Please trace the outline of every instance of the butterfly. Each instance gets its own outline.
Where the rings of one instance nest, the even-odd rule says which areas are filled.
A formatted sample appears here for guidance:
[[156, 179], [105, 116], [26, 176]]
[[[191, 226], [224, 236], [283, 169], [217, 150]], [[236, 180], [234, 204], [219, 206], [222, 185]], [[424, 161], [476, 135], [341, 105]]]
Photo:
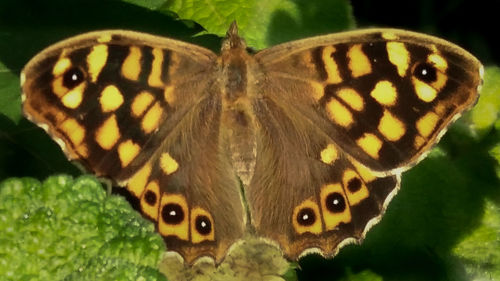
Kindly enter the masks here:
[[175, 40], [131, 31], [113, 30], [93, 32], [77, 36], [48, 47], [33, 58], [21, 73], [23, 112], [27, 118], [41, 127], [58, 143], [69, 159], [78, 161], [97, 176], [111, 178], [115, 184], [125, 187], [139, 201], [142, 214], [154, 222], [170, 251], [177, 252], [190, 264], [203, 256], [221, 262], [229, 249], [245, 235], [250, 234], [277, 245], [291, 261], [314, 249], [326, 256], [334, 256], [342, 245], [361, 241], [370, 227], [379, 221], [389, 202], [399, 189], [401, 173], [419, 162], [439, 140], [448, 126], [477, 101], [483, 68], [476, 58], [456, 45], [432, 36], [396, 29], [369, 29], [325, 35], [286, 43], [252, 53], [238, 34], [237, 25], [232, 23], [218, 55], [205, 48]]

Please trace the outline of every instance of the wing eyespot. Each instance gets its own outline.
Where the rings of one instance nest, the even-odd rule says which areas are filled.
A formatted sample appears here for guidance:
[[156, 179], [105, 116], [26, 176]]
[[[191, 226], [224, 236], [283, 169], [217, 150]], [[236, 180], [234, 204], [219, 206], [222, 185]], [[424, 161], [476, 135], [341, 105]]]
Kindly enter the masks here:
[[83, 71], [80, 68], [76, 67], [71, 67], [64, 73], [63, 78], [63, 85], [68, 89], [72, 89], [76, 87], [82, 83], [85, 79], [85, 75]]
[[423, 82], [428, 83], [432, 83], [436, 81], [437, 79], [437, 70], [435, 66], [429, 63], [425, 62], [421, 62], [416, 65], [414, 69], [413, 74], [416, 78]]
[[162, 207], [162, 217], [165, 222], [169, 224], [180, 224], [184, 219], [185, 215], [183, 210], [181, 206], [177, 204], [173, 203], [169, 203]]
[[328, 194], [325, 199], [325, 205], [328, 210], [332, 213], [339, 213], [343, 212], [346, 208], [346, 202], [343, 196], [343, 195], [338, 192], [333, 192], [329, 194]]
[[198, 233], [202, 235], [207, 235], [211, 233], [212, 229], [212, 225], [210, 220], [207, 216], [201, 215], [200, 215], [196, 217], [195, 222], [195, 228]]
[[314, 210], [312, 208], [304, 207], [306, 208], [302, 208], [297, 214], [297, 215], [296, 219], [298, 224], [304, 226], [310, 226], [314, 224], [317, 218], [316, 217]]

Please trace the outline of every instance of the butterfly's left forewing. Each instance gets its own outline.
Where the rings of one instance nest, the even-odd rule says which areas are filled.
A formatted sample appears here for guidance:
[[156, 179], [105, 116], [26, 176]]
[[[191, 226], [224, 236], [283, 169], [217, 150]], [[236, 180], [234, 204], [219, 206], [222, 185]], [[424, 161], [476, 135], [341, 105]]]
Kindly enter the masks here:
[[139, 200], [142, 212], [153, 221], [167, 242], [167, 248], [179, 253], [190, 263], [202, 256], [210, 256], [220, 262], [227, 250], [243, 234], [244, 218], [237, 177], [231, 173], [220, 173], [231, 169], [224, 146], [218, 139], [221, 111], [220, 89], [213, 70], [217, 55], [206, 49], [178, 41], [126, 31], [104, 31], [77, 36], [50, 47], [31, 60], [22, 72], [23, 109], [26, 116], [47, 131], [62, 147], [68, 158], [78, 161], [97, 175], [110, 178], [116, 183], [126, 187]]

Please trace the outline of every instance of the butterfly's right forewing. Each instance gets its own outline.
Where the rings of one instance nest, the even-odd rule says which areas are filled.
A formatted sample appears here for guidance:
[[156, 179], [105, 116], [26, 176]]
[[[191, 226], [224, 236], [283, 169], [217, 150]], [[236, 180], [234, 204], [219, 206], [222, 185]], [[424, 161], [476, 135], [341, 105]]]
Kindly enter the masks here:
[[279, 85], [291, 85], [298, 90], [286, 98], [274, 95], [272, 99], [282, 104], [288, 110], [294, 110], [314, 122], [347, 153], [375, 171], [385, 174], [397, 173], [414, 165], [429, 148], [437, 142], [449, 124], [477, 101], [482, 69], [480, 62], [466, 51], [444, 40], [429, 36], [405, 31], [388, 29], [375, 29], [335, 34], [296, 41], [262, 51], [255, 56], [264, 66], [269, 76]]

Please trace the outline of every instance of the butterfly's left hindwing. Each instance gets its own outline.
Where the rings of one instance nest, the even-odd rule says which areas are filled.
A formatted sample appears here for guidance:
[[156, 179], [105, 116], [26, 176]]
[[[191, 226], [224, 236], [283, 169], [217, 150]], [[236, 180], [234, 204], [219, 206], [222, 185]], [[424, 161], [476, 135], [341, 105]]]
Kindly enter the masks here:
[[26, 116], [47, 131], [61, 146], [68, 157], [78, 161], [97, 175], [113, 179], [115, 183], [125, 186], [140, 202], [142, 212], [153, 221], [167, 242], [167, 248], [179, 253], [190, 263], [202, 256], [210, 256], [220, 262], [230, 245], [240, 238], [243, 232], [243, 211], [239, 191], [239, 182], [233, 173], [220, 173], [231, 169], [224, 147], [218, 139], [221, 111], [220, 89], [215, 81], [213, 70], [216, 56], [208, 50], [178, 41], [125, 31], [104, 31], [78, 36], [50, 47], [35, 57], [23, 70], [23, 109]]

